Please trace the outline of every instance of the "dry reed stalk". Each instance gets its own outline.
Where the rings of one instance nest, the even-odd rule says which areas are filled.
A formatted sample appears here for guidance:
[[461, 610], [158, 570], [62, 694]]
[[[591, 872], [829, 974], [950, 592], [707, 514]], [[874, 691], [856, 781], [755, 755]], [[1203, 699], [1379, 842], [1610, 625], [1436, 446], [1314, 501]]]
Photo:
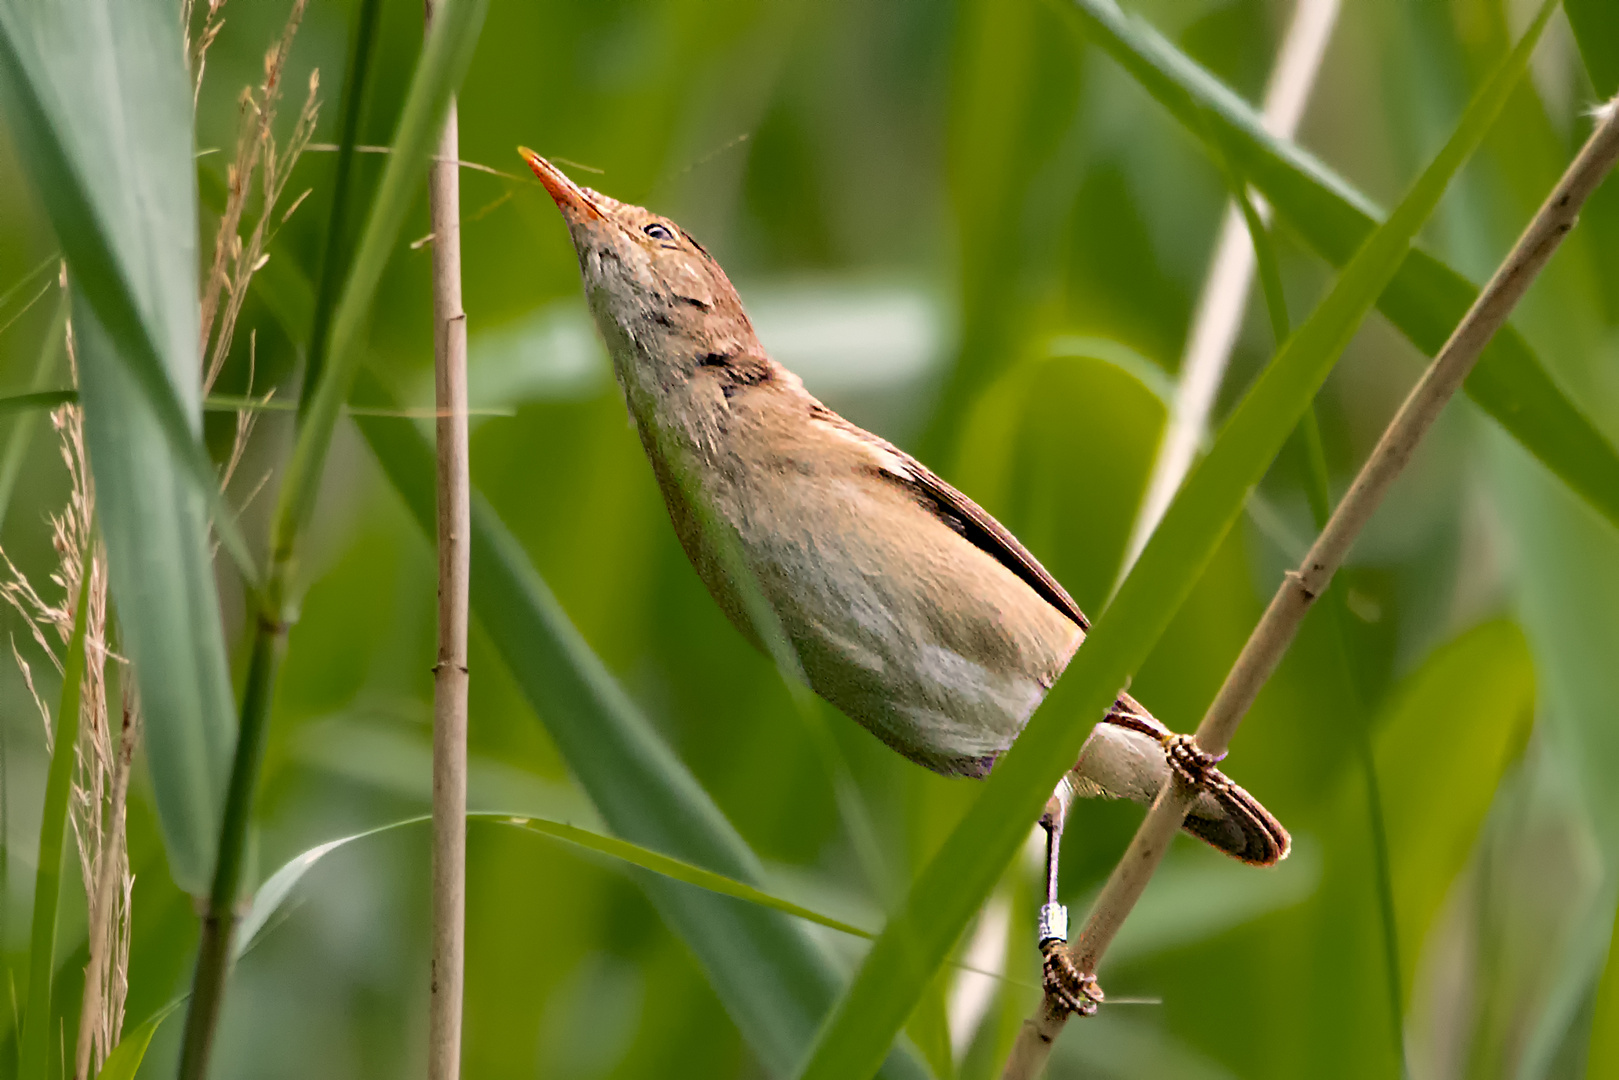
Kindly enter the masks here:
[[[469, 582], [471, 539], [466, 318], [462, 303], [457, 109], [452, 97], [428, 179], [430, 227], [433, 237], [433, 291], [437, 474], [438, 642], [434, 689], [433, 834], [432, 851], [432, 938], [428, 1080], [458, 1080], [460, 1063], [465, 936]], [[426, 20], [432, 20], [432, 0], [427, 0]]]

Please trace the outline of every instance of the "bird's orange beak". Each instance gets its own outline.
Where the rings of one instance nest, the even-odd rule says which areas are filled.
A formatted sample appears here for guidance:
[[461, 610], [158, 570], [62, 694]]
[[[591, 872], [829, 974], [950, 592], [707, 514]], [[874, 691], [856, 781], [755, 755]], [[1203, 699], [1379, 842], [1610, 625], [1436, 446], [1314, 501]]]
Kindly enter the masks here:
[[569, 220], [600, 219], [606, 217], [589, 195], [552, 164], [530, 149], [520, 146], [517, 150]]

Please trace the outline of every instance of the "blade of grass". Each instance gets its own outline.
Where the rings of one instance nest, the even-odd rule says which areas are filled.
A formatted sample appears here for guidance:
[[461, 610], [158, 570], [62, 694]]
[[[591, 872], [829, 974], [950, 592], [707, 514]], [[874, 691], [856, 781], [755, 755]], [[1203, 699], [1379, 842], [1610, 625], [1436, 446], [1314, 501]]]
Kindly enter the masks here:
[[1344, 348], [1396, 271], [1456, 171], [1476, 147], [1521, 73], [1546, 13], [1471, 102], [1455, 132], [1397, 208], [1361, 247], [1315, 312], [1285, 343], [1224, 424], [1211, 450], [1189, 475], [1129, 576], [1013, 747], [997, 765], [977, 801], [928, 864], [870, 952], [799, 1074], [805, 1080], [857, 1080], [868, 1075], [943, 958], [1015, 854], [1060, 776], [1074, 763], [1090, 728], [1145, 659], [1241, 512], [1243, 503], [1291, 433]]
[[[510, 828], [558, 841], [695, 888], [736, 899], [859, 938], [871, 939], [873, 932], [750, 885], [653, 850], [562, 822], [529, 816], [477, 810], [468, 814], [468, 821]], [[303, 878], [326, 856], [354, 842], [432, 821], [430, 815], [416, 815], [321, 843], [289, 859], [268, 876], [256, 891], [250, 908], [241, 921], [236, 953], [237, 960], [259, 944]], [[181, 998], [170, 1003], [126, 1035], [107, 1062], [99, 1078], [133, 1076], [157, 1026], [186, 999]]]
[[[759, 860], [579, 634], [497, 515], [474, 493], [472, 517], [472, 607], [572, 771], [614, 833], [624, 839], [747, 884], [763, 879]], [[784, 1074], [798, 1061], [835, 998], [840, 979], [829, 956], [802, 928], [779, 914], [648, 878], [643, 886], [668, 925], [692, 949], [729, 1014], [770, 1073]], [[416, 430], [398, 423], [360, 417], [358, 427], [425, 535], [433, 535], [433, 450]], [[911, 1053], [900, 1049], [888, 1055], [882, 1074], [894, 1078], [921, 1078], [927, 1071]], [[387, 391], [370, 372], [362, 372], [355, 399], [368, 406], [394, 407]]]
[[221, 828], [213, 888], [205, 908], [182, 1051], [180, 1077], [199, 1080], [206, 1077], [212, 1040], [229, 973], [236, 922], [236, 905], [245, 858], [247, 826], [250, 819], [256, 778], [277, 677], [285, 653], [286, 627], [260, 612], [254, 620], [253, 644], [243, 696], [241, 729], [237, 740]]
[[[1375, 227], [1380, 213], [1373, 202], [1297, 145], [1266, 133], [1258, 112], [1142, 20], [1124, 14], [1113, 0], [1064, 0], [1063, 7], [1077, 15], [1087, 37], [1111, 56], [1197, 138], [1216, 137], [1236, 168], [1254, 185], [1291, 228], [1333, 266], [1343, 267]], [[1610, 521], [1619, 523], [1619, 454], [1574, 401], [1559, 387], [1520, 334], [1509, 326], [1496, 336], [1465, 384], [1466, 394], [1547, 467]], [[1424, 251], [1414, 248], [1377, 302], [1379, 310], [1424, 353], [1434, 356], [1478, 295], [1478, 289], [1460, 274]]]
[[[309, 338], [304, 376], [305, 391], [319, 384], [324, 371], [332, 309], [349, 262], [348, 239], [348, 216], [352, 190], [351, 184], [358, 129], [363, 110], [367, 77], [374, 48], [380, 0], [362, 0], [356, 19], [352, 45], [343, 92], [343, 113], [333, 179], [332, 200]], [[299, 417], [303, 420], [312, 397], [307, 391], [298, 401]]]
[[[50, 1009], [54, 968], [57, 915], [73, 768], [76, 759], [81, 690], [86, 666], [85, 643], [89, 588], [81, 588], [75, 607], [73, 627], [65, 658], [41, 823], [34, 894], [26, 1010], [24, 1014], [18, 1076], [43, 1080], [47, 1075], [51, 1036]], [[87, 544], [80, 557], [80, 581], [88, 581], [91, 547]]]
[[152, 0], [39, 5], [0, 1], [0, 92], [8, 122], [70, 264], [86, 433], [122, 633], [149, 713], [153, 785], [171, 871], [183, 888], [200, 893], [207, 884], [233, 724], [230, 687], [207, 528], [208, 508], [213, 507], [221, 536], [240, 555], [245, 553], [200, 440], [195, 173], [190, 90], [173, 6]]
[[[718, 895], [731, 897], [854, 936], [870, 939], [874, 933], [778, 896], [760, 888], [628, 841], [544, 818], [476, 810], [467, 814], [468, 821], [497, 824], [553, 839]], [[350, 843], [399, 829], [430, 822], [430, 815], [416, 815], [318, 845], [289, 860], [268, 877], [255, 895], [251, 911], [242, 921], [244, 953], [300, 880], [321, 858]]]

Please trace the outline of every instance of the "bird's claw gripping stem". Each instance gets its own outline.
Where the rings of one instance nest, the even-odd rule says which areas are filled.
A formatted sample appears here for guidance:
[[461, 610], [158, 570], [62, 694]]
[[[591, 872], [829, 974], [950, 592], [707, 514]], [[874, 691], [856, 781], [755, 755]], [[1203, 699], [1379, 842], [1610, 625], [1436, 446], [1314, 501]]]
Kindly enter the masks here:
[[1170, 766], [1181, 779], [1191, 786], [1201, 788], [1209, 783], [1209, 774], [1217, 763], [1224, 758], [1225, 754], [1212, 755], [1202, 750], [1191, 735], [1175, 734], [1166, 741], [1166, 752]]
[[1104, 996], [1094, 976], [1079, 972], [1067, 947], [1068, 929], [1068, 912], [1064, 905], [1049, 901], [1040, 908], [1039, 925], [1039, 946], [1044, 956], [1043, 971], [1043, 988], [1048, 999], [1064, 1010], [1079, 1015], [1094, 1015]]
[[1048, 1001], [1073, 1014], [1083, 1016], [1094, 1016], [1105, 997], [1094, 975], [1079, 972], [1065, 941], [1050, 939], [1042, 942], [1041, 948], [1044, 955], [1043, 974], [1043, 988]]

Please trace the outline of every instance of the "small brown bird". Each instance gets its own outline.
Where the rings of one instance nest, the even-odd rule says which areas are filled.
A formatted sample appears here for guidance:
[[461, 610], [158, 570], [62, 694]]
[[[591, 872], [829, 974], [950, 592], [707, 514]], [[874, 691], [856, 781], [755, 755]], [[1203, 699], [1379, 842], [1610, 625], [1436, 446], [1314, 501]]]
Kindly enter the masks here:
[[[688, 233], [664, 217], [577, 186], [547, 160], [519, 148], [562, 212], [577, 251], [587, 300], [685, 551], [712, 595], [743, 634], [762, 646], [771, 635], [785, 636], [810, 687], [899, 753], [939, 773], [983, 778], [1013, 741], [1085, 637], [1089, 622], [1070, 596], [1012, 534], [972, 501], [890, 443], [846, 421], [807, 392], [799, 378], [767, 356], [725, 272]], [[1052, 973], [1050, 944], [1066, 939], [1066, 915], [1056, 898], [1057, 852], [1069, 802], [1076, 794], [1151, 802], [1174, 767], [1204, 785], [1184, 828], [1234, 858], [1269, 866], [1287, 855], [1290, 837], [1268, 811], [1126, 694], [1121, 694], [1054, 795], [1041, 822], [1048, 832], [1048, 895], [1041, 932], [1050, 987], [1078, 1011], [1093, 1011], [1101, 992], [1069, 970]]]

